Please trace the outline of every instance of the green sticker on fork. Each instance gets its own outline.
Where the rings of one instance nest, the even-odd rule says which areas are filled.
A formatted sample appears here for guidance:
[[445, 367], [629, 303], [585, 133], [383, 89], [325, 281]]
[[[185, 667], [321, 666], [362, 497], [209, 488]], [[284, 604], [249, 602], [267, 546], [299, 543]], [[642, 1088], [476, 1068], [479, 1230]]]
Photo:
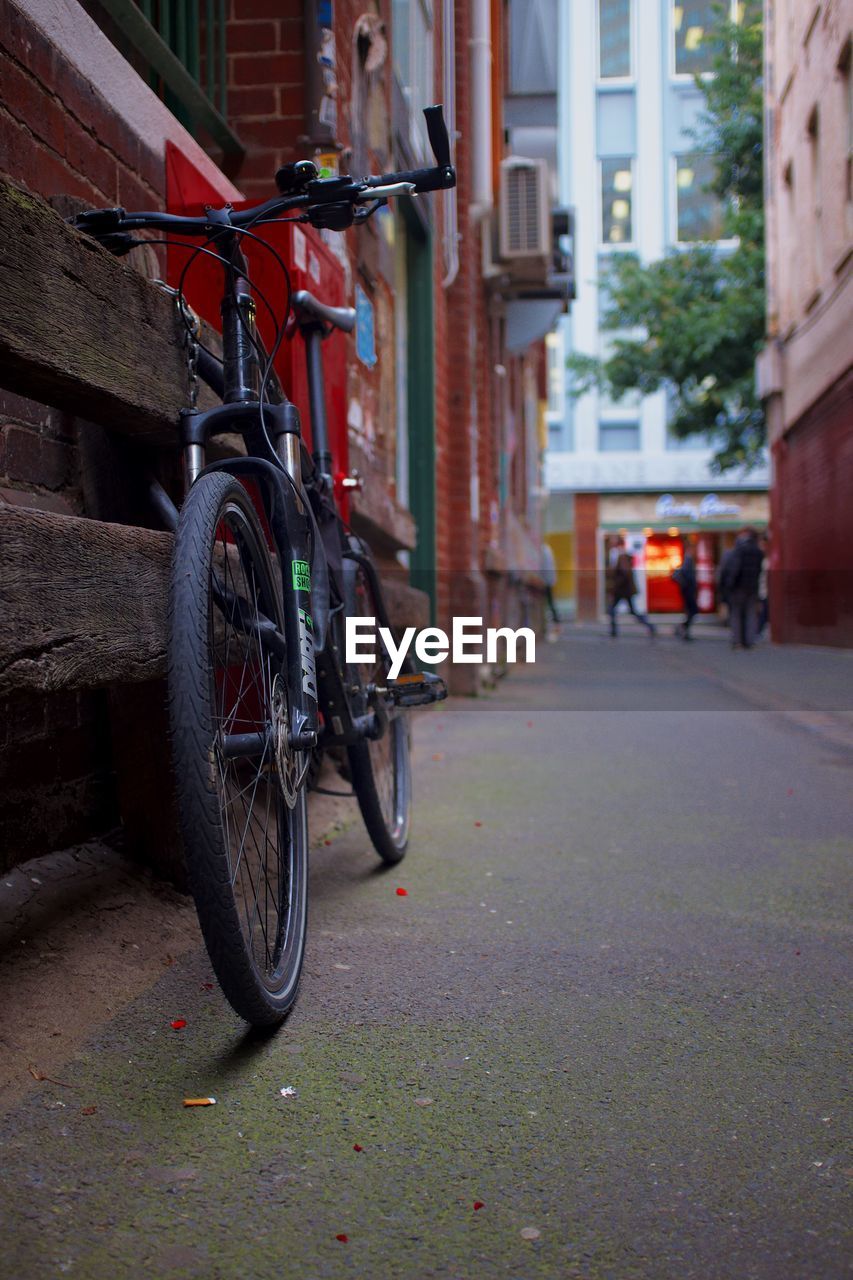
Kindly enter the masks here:
[[294, 590], [299, 591], [310, 592], [311, 588], [309, 563], [303, 560], [292, 560], [292, 578]]

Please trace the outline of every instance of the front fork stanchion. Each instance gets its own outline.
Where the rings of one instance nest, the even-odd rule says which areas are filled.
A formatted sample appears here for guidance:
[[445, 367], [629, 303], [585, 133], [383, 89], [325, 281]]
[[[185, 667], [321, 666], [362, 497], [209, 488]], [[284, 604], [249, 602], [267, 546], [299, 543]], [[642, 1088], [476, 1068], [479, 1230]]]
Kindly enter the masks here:
[[183, 469], [185, 492], [193, 485], [204, 468], [206, 460], [204, 447], [199, 444], [186, 444], [183, 450]]
[[297, 493], [301, 488], [301, 460], [300, 437], [293, 432], [281, 432], [276, 441], [276, 450], [288, 474], [297, 488]]

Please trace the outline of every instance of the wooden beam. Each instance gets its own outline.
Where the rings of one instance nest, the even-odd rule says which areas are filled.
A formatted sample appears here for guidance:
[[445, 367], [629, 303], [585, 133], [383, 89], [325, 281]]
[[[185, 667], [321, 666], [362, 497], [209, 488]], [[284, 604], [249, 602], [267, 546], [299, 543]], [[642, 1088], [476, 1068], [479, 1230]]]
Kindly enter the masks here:
[[22, 688], [43, 691], [153, 680], [165, 673], [168, 587], [173, 540], [172, 534], [0, 505], [0, 693]]
[[[8, 505], [0, 502], [0, 695], [22, 689], [41, 691], [140, 683], [160, 679], [166, 672], [167, 620], [173, 534]], [[427, 625], [429, 613], [427, 598], [391, 574], [384, 578], [389, 613], [394, 627]]]
[[[0, 310], [0, 380], [5, 387], [149, 444], [176, 446], [178, 413], [187, 401], [187, 378], [182, 328], [170, 296], [88, 238], [68, 226], [45, 202], [0, 178], [0, 277], [3, 281], [3, 301]], [[216, 403], [205, 388], [201, 403]]]

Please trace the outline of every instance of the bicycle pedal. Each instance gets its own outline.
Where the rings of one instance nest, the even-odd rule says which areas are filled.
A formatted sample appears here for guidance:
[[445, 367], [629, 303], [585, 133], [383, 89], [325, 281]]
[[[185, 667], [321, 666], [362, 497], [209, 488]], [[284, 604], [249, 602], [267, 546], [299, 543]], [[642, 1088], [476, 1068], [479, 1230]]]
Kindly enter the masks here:
[[395, 680], [387, 680], [387, 691], [396, 707], [410, 707], [431, 704], [445, 699], [448, 695], [447, 685], [443, 678], [427, 671], [400, 676]]

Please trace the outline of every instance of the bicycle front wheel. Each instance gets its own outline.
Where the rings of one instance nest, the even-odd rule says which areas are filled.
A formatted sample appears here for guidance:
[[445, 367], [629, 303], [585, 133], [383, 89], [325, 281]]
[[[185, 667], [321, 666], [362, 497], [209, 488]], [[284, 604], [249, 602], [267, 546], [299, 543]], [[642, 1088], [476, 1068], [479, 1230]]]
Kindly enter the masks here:
[[288, 702], [283, 672], [284, 623], [281, 587], [261, 524], [245, 487], [226, 473], [210, 473], [194, 483], [182, 508], [175, 544], [170, 607], [169, 692], [174, 768], [190, 883], [207, 949], [220, 985], [237, 1014], [255, 1026], [271, 1026], [284, 1019], [295, 998], [304, 955], [307, 912], [307, 825], [303, 757], [287, 747]]
[[[398, 863], [404, 856], [408, 846], [411, 802], [410, 730], [408, 715], [396, 709], [383, 735], [379, 740], [366, 740], [348, 748], [351, 778], [365, 825], [375, 849], [383, 861], [390, 865]], [[378, 636], [376, 665], [360, 664], [353, 669], [363, 690], [372, 685], [383, 686], [391, 663]], [[354, 578], [354, 600], [350, 605], [359, 616], [376, 617], [378, 613], [373, 592], [366, 572], [358, 565]]]

